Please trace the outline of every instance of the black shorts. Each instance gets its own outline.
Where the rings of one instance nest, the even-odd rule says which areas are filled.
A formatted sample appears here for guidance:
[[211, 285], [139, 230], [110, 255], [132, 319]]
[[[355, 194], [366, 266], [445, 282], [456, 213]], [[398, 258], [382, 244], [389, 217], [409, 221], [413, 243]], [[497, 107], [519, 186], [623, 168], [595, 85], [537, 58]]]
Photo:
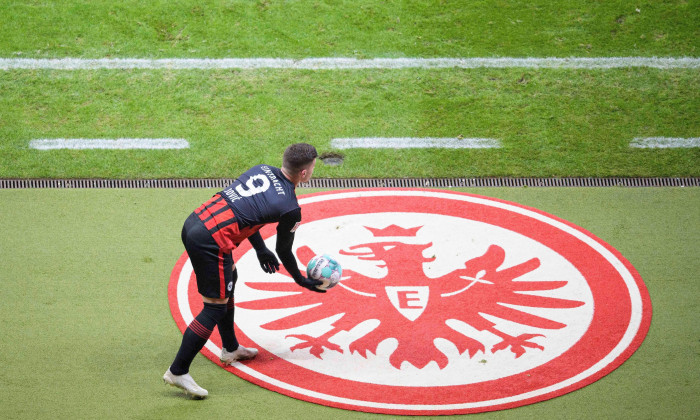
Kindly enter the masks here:
[[222, 251], [200, 218], [193, 212], [185, 221], [182, 232], [182, 240], [193, 267], [197, 282], [198, 292], [202, 295], [209, 298], [221, 298], [232, 297], [236, 281], [233, 271], [235, 267], [231, 253]]

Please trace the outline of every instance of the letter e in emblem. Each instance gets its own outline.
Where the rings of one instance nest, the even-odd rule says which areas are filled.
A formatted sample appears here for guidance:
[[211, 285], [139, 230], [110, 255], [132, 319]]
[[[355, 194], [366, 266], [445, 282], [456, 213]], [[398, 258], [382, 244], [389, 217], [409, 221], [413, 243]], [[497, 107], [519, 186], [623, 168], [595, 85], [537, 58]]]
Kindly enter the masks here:
[[396, 286], [386, 286], [385, 288], [389, 300], [399, 313], [411, 321], [415, 321], [424, 311], [427, 305], [429, 294], [429, 286], [404, 287]]

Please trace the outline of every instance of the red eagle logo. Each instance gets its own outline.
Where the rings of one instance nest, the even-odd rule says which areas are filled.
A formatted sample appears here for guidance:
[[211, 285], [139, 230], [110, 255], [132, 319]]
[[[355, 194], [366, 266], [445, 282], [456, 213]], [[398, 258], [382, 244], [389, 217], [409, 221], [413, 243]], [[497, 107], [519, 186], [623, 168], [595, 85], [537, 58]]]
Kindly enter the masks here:
[[[386, 269], [387, 274], [382, 278], [369, 277], [352, 270], [352, 265], [343, 263], [343, 281], [325, 295], [302, 290], [292, 282], [246, 282], [247, 286], [257, 290], [275, 292], [298, 292], [293, 295], [236, 303], [239, 307], [252, 310], [294, 308], [308, 306], [306, 310], [263, 324], [262, 328], [270, 330], [286, 330], [342, 314], [332, 325], [331, 329], [319, 336], [299, 334], [289, 336], [301, 341], [290, 350], [308, 349], [318, 359], [327, 351], [344, 352], [342, 348], [329, 340], [341, 331], [349, 331], [368, 319], [379, 320], [379, 326], [350, 343], [349, 350], [366, 358], [369, 353], [376, 354], [378, 345], [387, 338], [397, 339], [398, 346], [389, 357], [390, 364], [398, 370], [405, 361], [420, 369], [434, 360], [442, 370], [448, 363], [448, 357], [433, 344], [437, 337], [453, 342], [461, 354], [467, 353], [472, 358], [478, 353], [510, 351], [516, 359], [531, 351], [544, 350], [544, 335], [528, 333], [510, 335], [498, 329], [489, 318], [494, 317], [528, 328], [555, 330], [565, 328], [566, 324], [517, 309], [521, 307], [562, 309], [575, 308], [585, 304], [581, 301], [542, 296], [537, 293], [562, 288], [568, 284], [567, 280], [524, 281], [519, 278], [540, 267], [540, 259], [534, 258], [505, 267], [506, 251], [497, 245], [491, 245], [484, 254], [464, 262], [464, 266], [438, 278], [430, 278], [425, 273], [424, 264], [435, 260], [435, 256], [425, 258], [424, 253], [433, 243], [420, 244], [410, 243], [400, 238], [414, 238], [421, 226], [406, 228], [392, 225], [382, 229], [366, 227], [378, 241], [355, 245], [340, 251], [341, 256], [376, 262], [378, 267]], [[487, 349], [483, 342], [463, 334], [448, 325], [447, 319], [458, 320], [474, 328], [498, 336], [498, 342]], [[298, 260], [304, 265], [316, 254], [315, 250], [303, 245], [297, 251]], [[281, 274], [290, 275], [282, 269]]]

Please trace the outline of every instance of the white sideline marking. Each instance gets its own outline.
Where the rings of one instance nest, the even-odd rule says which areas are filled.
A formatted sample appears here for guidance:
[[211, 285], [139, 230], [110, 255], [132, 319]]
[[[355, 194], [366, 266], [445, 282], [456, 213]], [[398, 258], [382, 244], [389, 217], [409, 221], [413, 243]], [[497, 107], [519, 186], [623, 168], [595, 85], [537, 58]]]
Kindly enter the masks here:
[[692, 57], [573, 57], [566, 58], [548, 57], [528, 57], [524, 58], [506, 57], [489, 58], [485, 57], [465, 58], [378, 58], [366, 59], [322, 57], [318, 58], [289, 59], [281, 58], [224, 58], [218, 59], [196, 58], [169, 58], [159, 59], [113, 58], [86, 59], [74, 58], [46, 59], [18, 58], [0, 58], [0, 70], [29, 69], [80, 70], [105, 69], [261, 69], [265, 68], [282, 69], [307, 69], [312, 70], [335, 69], [389, 69], [412, 68], [537, 68], [600, 69], [631, 67], [646, 67], [666, 69], [673, 68], [700, 68], [700, 58]]
[[67, 149], [117, 149], [121, 150], [132, 149], [180, 149], [189, 148], [189, 144], [185, 139], [162, 138], [158, 139], [154, 138], [130, 138], [108, 139], [70, 139], [58, 138], [56, 139], [39, 139], [30, 141], [29, 147], [40, 150]]
[[391, 148], [395, 149], [418, 148], [448, 148], [452, 149], [463, 148], [475, 149], [476, 148], [500, 148], [501, 146], [499, 139], [485, 138], [418, 138], [402, 137], [394, 138], [372, 137], [364, 138], [336, 138], [331, 140], [331, 147], [339, 149], [362, 148]]
[[641, 138], [634, 138], [630, 145], [633, 148], [695, 148], [700, 147], [700, 137], [685, 138], [663, 137], [651, 137]]

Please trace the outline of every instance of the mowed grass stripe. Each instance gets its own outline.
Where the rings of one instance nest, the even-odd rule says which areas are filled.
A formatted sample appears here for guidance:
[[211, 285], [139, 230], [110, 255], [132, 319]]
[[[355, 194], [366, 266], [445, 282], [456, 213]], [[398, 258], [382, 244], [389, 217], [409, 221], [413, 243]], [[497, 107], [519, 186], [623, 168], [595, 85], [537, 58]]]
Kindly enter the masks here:
[[[337, 151], [330, 142], [335, 138], [451, 138], [460, 137], [500, 139], [501, 149], [344, 149], [341, 166], [319, 165], [316, 176], [330, 178], [455, 178], [481, 176], [554, 176], [629, 177], [699, 176], [699, 149], [646, 150], [628, 147], [631, 138], [658, 136], [692, 138], [700, 132], [699, 102], [700, 74], [696, 69], [623, 68], [602, 70], [584, 69], [391, 69], [319, 71], [282, 69], [248, 70], [125, 70], [65, 71], [45, 70], [0, 72], [0, 178], [207, 178], [236, 177], [254, 163], [280, 164], [281, 153], [290, 142], [305, 141], [316, 145], [320, 153]], [[28, 148], [27, 141], [40, 138], [186, 138], [190, 144], [189, 150], [55, 150], [47, 154]]]
[[285, 58], [226, 58], [218, 59], [196, 58], [165, 58], [161, 59], [119, 58], [86, 59], [76, 58], [44, 59], [22, 58], [0, 58], [0, 70], [35, 69], [74, 70], [117, 69], [290, 69], [315, 70], [355, 69], [448, 68], [553, 68], [576, 69], [601, 69], [635, 67], [644, 67], [665, 69], [680, 68], [700, 68], [700, 58], [692, 57], [548, 57], [541, 58], [535, 57], [514, 57], [436, 58], [371, 58], [367, 59], [322, 57], [297, 59]]
[[54, 58], [59, 57], [216, 57], [338, 57], [506, 57], [633, 56], [693, 56], [698, 54], [697, 24], [700, 14], [696, 1], [619, 1], [597, 2], [574, 0], [447, 1], [441, 0], [402, 1], [344, 0], [326, 2], [213, 0], [201, 3], [169, 1], [88, 1], [66, 0], [61, 2], [17, 1], [0, 3], [0, 17], [3, 23], [3, 35], [0, 39], [0, 57]]

